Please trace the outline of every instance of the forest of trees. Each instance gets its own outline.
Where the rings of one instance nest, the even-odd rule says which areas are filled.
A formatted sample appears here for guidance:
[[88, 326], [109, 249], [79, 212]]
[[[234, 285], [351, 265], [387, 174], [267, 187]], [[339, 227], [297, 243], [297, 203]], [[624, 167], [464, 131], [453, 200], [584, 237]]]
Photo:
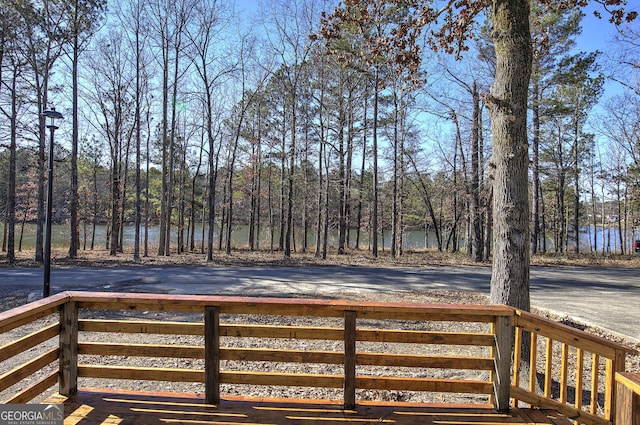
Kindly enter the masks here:
[[[378, 41], [414, 12], [410, 2], [367, 1], [367, 7], [348, 11], [372, 18], [332, 31], [334, 1], [276, 0], [240, 14], [238, 5], [222, 0], [124, 0], [108, 3], [104, 0], [0, 0], [1, 49], [0, 56], [0, 215], [4, 231], [2, 250], [11, 263], [20, 247], [25, 223], [37, 227], [35, 260], [42, 260], [48, 132], [40, 111], [54, 107], [66, 117], [56, 134], [53, 219], [68, 228], [70, 258], [83, 249], [106, 248], [113, 254], [131, 251], [135, 257], [192, 251], [211, 257], [215, 249], [229, 253], [234, 249], [312, 252], [323, 259], [331, 249], [341, 253], [356, 249], [402, 256], [407, 230], [423, 230], [439, 250], [464, 250], [475, 261], [485, 261], [491, 254], [492, 217], [493, 141], [486, 99], [497, 67], [490, 20], [477, 17], [459, 57], [431, 50], [426, 32], [412, 40], [421, 57], [420, 63], [398, 62], [399, 52], [381, 51]], [[531, 5], [532, 62], [528, 101], [530, 252], [630, 252], [640, 224], [640, 23], [622, 22], [606, 53], [576, 45], [585, 11], [577, 8], [555, 12], [533, 1]], [[135, 226], [134, 246], [123, 246], [124, 226]], [[248, 229], [246, 241], [240, 245], [231, 236], [241, 226]], [[107, 239], [94, 239], [97, 224], [107, 225]], [[159, 241], [148, 243], [148, 226], [159, 229]], [[389, 237], [390, 246], [378, 246], [384, 234]], [[605, 96], [605, 87], [615, 87], [613, 95]], [[586, 244], [580, 232], [593, 233]]]

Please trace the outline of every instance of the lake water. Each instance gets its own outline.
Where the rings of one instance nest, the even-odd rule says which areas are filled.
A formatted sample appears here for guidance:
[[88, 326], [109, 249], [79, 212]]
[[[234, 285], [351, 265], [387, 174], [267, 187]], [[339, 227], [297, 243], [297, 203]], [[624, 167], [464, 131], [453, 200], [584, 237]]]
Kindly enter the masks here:
[[[434, 234], [431, 232], [427, 241], [423, 230], [413, 230], [406, 233], [405, 242], [405, 248], [415, 249], [436, 247]], [[67, 225], [52, 225], [52, 247], [62, 249], [69, 247], [69, 229]], [[234, 247], [248, 247], [248, 226], [235, 226], [232, 235], [232, 239]], [[32, 223], [25, 227], [22, 245], [23, 250], [32, 250], [35, 246], [36, 226]], [[123, 244], [126, 250], [134, 248], [135, 228], [131, 224], [124, 227], [124, 237]], [[96, 226], [95, 247], [102, 249], [106, 247], [106, 225]], [[157, 246], [159, 239], [159, 226], [150, 226], [148, 230], [150, 246]], [[270, 247], [270, 235], [267, 228], [261, 230], [260, 247], [265, 248]], [[202, 226], [197, 225], [195, 235], [196, 250], [203, 241]], [[329, 239], [329, 245], [335, 247], [338, 241], [338, 235], [337, 230], [330, 230]], [[361, 233], [360, 246], [363, 250], [368, 247], [369, 237], [368, 233]], [[310, 231], [308, 235], [309, 247], [315, 247], [315, 231]], [[92, 230], [89, 225], [86, 229], [87, 235], [86, 239], [87, 249], [90, 248]], [[384, 247], [390, 247], [391, 232], [385, 230]], [[296, 247], [300, 249], [302, 241], [302, 233], [297, 231], [295, 236]], [[172, 243], [177, 244], [176, 228], [172, 227]], [[80, 249], [84, 242], [84, 230], [81, 225], [80, 232]], [[16, 230], [16, 251], [18, 248], [18, 239], [20, 235], [19, 226]], [[351, 247], [355, 242], [355, 230], [351, 231]], [[274, 246], [278, 245], [278, 232], [274, 236]], [[216, 229], [214, 243], [218, 242], [218, 229]], [[144, 238], [144, 227], [141, 227], [141, 238]], [[4, 225], [0, 224], [0, 230]], [[205, 242], [207, 236], [205, 231]]]
[[[601, 253], [603, 240], [607, 251], [617, 253], [620, 249], [620, 243], [616, 227], [605, 228], [604, 233], [600, 227], [595, 229], [591, 226], [581, 228], [580, 247], [582, 252], [588, 252], [595, 238], [597, 238], [597, 250]], [[405, 233], [405, 249], [437, 248], [436, 241], [433, 231], [426, 238], [424, 230], [410, 230]], [[52, 225], [52, 244], [54, 248], [64, 249], [69, 247], [68, 225]], [[248, 247], [248, 226], [236, 226], [232, 234], [234, 247]], [[33, 223], [25, 227], [22, 246], [23, 250], [32, 250], [35, 246], [35, 237], [36, 227]], [[124, 242], [125, 250], [133, 250], [135, 233], [132, 224], [124, 227]], [[101, 249], [105, 249], [106, 231], [106, 225], [100, 225], [96, 227], [95, 247]], [[158, 226], [149, 226], [149, 246], [158, 247]], [[262, 229], [260, 240], [260, 248], [264, 249], [270, 246], [270, 237], [268, 229]], [[369, 249], [369, 233], [361, 232], [360, 249]], [[634, 240], [640, 239], [640, 233], [633, 235], [633, 231], [626, 237], [627, 249], [632, 249]], [[331, 229], [329, 236], [329, 245], [333, 247], [337, 246], [338, 236], [337, 230]], [[199, 249], [202, 239], [202, 228], [199, 224], [195, 233], [196, 249]], [[384, 249], [388, 249], [391, 241], [391, 232], [385, 229], [384, 236]], [[315, 249], [315, 231], [310, 231], [308, 235], [310, 249]], [[296, 232], [296, 244], [297, 250], [301, 248], [302, 237], [301, 232]], [[90, 249], [90, 235], [91, 229], [90, 225], [87, 229], [87, 249]], [[177, 244], [176, 227], [172, 231], [172, 244]], [[356, 232], [352, 229], [351, 234], [350, 246], [354, 245]], [[80, 234], [81, 250], [84, 242], [84, 232], [81, 225]], [[19, 226], [16, 230], [16, 251], [18, 248], [18, 239], [20, 235]], [[552, 241], [548, 239], [547, 250], [552, 252], [553, 248]], [[573, 251], [573, 240], [569, 241], [569, 250]], [[277, 246], [278, 240], [278, 233], [274, 237], [274, 245]], [[141, 238], [144, 238], [144, 227], [141, 227]], [[218, 231], [214, 235], [217, 244]], [[459, 246], [464, 247], [464, 239]], [[0, 224], [1, 231], [4, 225]], [[382, 244], [379, 249], [383, 249]]]

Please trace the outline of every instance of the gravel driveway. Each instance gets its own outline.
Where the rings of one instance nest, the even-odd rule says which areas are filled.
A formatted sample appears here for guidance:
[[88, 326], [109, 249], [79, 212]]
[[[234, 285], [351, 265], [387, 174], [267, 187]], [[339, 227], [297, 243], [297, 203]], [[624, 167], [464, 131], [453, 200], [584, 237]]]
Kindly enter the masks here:
[[[53, 292], [69, 289], [84, 290], [165, 293], [271, 296], [291, 296], [324, 297], [336, 294], [358, 294], [372, 292], [422, 292], [435, 290], [489, 293], [491, 271], [490, 267], [449, 266], [427, 267], [388, 267], [308, 266], [286, 267], [279, 266], [259, 267], [135, 267], [68, 267], [52, 269]], [[531, 295], [532, 305], [578, 322], [604, 329], [613, 334], [640, 342], [640, 271], [634, 268], [612, 267], [531, 267]], [[42, 270], [35, 268], [0, 268], [0, 296], [25, 297], [30, 292], [40, 292], [42, 285]]]

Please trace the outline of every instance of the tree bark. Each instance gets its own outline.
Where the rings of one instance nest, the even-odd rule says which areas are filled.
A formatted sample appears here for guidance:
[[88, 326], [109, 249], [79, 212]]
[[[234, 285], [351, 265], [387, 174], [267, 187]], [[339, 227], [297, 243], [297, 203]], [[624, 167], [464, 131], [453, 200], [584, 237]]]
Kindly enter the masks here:
[[140, 241], [141, 219], [142, 210], [141, 209], [141, 152], [141, 59], [141, 51], [140, 36], [139, 13], [136, 13], [135, 20], [135, 39], [136, 49], [135, 58], [136, 56], [135, 99], [136, 152], [135, 157], [135, 188], [136, 186], [135, 201], [134, 232], [134, 261], [140, 261]]
[[471, 176], [470, 217], [470, 224], [471, 232], [470, 238], [472, 258], [474, 262], [481, 262], [483, 258], [484, 247], [482, 237], [482, 223], [480, 209], [480, 166], [480, 127], [481, 123], [480, 116], [480, 98], [476, 81], [474, 81], [472, 93], [473, 99], [472, 145], [472, 154], [471, 165], [472, 169]]
[[[78, 195], [78, 142], [79, 136], [78, 107], [78, 88], [79, 84], [78, 80], [79, 45], [79, 35], [76, 28], [73, 38], [72, 77], [72, 132], [71, 155], [71, 174], [69, 207], [70, 221], [70, 243], [68, 252], [69, 258], [73, 259], [77, 257], [79, 242], [78, 213], [79, 196]], [[76, 19], [78, 12], [78, 3], [74, 2]]]
[[[16, 173], [17, 151], [17, 104], [18, 100], [17, 85], [17, 80], [19, 73], [18, 67], [16, 66], [12, 75], [11, 88], [10, 137], [10, 144], [9, 177], [6, 218], [5, 231], [8, 235], [7, 254], [7, 260], [12, 265], [15, 261], [15, 232], [16, 216], [15, 212], [16, 206]], [[25, 215], [28, 208], [28, 202], [25, 208]]]
[[538, 253], [539, 240], [540, 218], [540, 186], [539, 163], [540, 120], [539, 112], [540, 98], [540, 89], [538, 81], [536, 79], [533, 84], [532, 93], [532, 121], [533, 127], [532, 150], [532, 161], [531, 165], [532, 171], [532, 210], [532, 223], [531, 248], [532, 255]]
[[373, 257], [378, 257], [378, 199], [379, 195], [378, 188], [378, 142], [377, 138], [378, 134], [378, 120], [379, 84], [379, 76], [377, 66], [374, 69], [374, 78], [373, 127], [372, 151], [373, 161], [373, 200], [371, 224], [372, 252]]
[[491, 287], [491, 301], [526, 310], [530, 310], [529, 287], [530, 241], [529, 218], [528, 180], [527, 99], [532, 62], [532, 49], [529, 23], [530, 7], [528, 0], [494, 0], [492, 9], [494, 30], [492, 35], [496, 54], [496, 64], [495, 79], [490, 91], [489, 111], [492, 119], [494, 192], [493, 206], [494, 228], [494, 250]]

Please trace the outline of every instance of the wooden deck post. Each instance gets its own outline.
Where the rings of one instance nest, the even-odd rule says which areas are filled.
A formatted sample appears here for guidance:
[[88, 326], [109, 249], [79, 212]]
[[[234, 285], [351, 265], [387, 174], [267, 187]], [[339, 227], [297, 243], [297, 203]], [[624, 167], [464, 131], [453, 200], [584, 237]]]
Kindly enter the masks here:
[[512, 321], [510, 316], [497, 316], [495, 320], [494, 330], [495, 336], [494, 361], [493, 386], [493, 400], [495, 409], [500, 412], [505, 412], [509, 410], [511, 357], [513, 346], [513, 331]]
[[344, 313], [344, 409], [349, 410], [355, 409], [356, 402], [356, 398], [355, 394], [356, 390], [356, 319], [357, 315], [356, 311], [350, 311], [346, 310]]
[[62, 305], [60, 310], [59, 357], [59, 368], [58, 375], [59, 393], [66, 396], [76, 394], [78, 385], [78, 308], [77, 303], [73, 301], [69, 301]]
[[616, 392], [617, 388], [616, 379], [617, 374], [625, 371], [626, 353], [616, 350], [614, 359], [607, 359], [606, 364], [605, 398], [604, 415], [605, 419], [609, 420], [616, 423], [615, 419], [617, 398]]
[[220, 334], [219, 323], [219, 307], [207, 306], [205, 310], [204, 320], [205, 324], [205, 399], [207, 404], [212, 404], [217, 405], [220, 401]]
[[620, 372], [616, 374], [616, 401], [615, 406], [616, 410], [615, 421], [615, 425], [640, 425], [640, 374], [636, 373]]

